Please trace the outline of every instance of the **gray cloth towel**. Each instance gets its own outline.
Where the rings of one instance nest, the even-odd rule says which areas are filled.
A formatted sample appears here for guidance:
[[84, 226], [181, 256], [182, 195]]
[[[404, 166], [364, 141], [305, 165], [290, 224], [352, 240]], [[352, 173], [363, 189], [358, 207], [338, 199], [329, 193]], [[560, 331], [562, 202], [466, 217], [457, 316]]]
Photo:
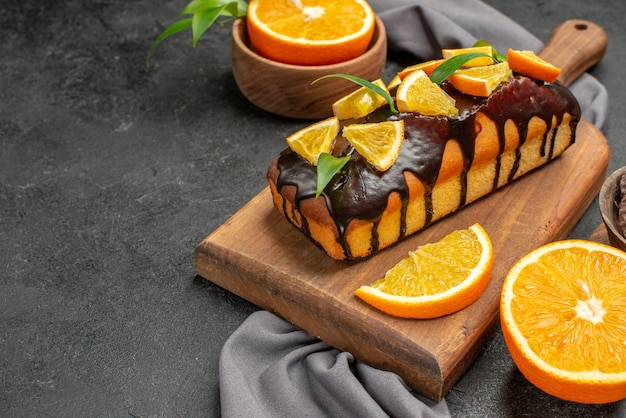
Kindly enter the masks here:
[[[435, 403], [414, 392], [395, 374], [373, 368], [357, 360], [349, 353], [338, 350], [266, 311], [259, 311], [248, 317], [226, 342], [222, 350], [220, 360], [220, 391], [222, 415], [227, 417], [446, 417], [450, 415], [445, 400]], [[385, 23], [388, 34], [389, 48], [414, 55], [416, 62], [440, 57], [441, 48], [470, 47], [477, 39], [484, 39], [493, 44], [496, 49], [505, 52], [508, 48], [540, 50], [542, 42], [516, 23], [489, 6], [477, 0], [370, 0], [370, 4]], [[590, 75], [585, 74], [570, 86], [579, 101], [585, 118], [602, 129], [608, 108], [608, 95], [606, 89]]]

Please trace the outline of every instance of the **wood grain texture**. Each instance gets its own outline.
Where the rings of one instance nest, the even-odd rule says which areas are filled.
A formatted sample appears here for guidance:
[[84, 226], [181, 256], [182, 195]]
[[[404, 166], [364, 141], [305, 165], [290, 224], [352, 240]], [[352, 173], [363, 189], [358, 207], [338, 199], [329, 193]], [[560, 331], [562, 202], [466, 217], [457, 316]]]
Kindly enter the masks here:
[[608, 43], [608, 37], [604, 29], [595, 23], [579, 19], [572, 19], [565, 22], [556, 27], [547, 43], [539, 54], [543, 59], [563, 69], [558, 79], [565, 85], [569, 85], [583, 73], [602, 59], [605, 54]]
[[607, 179], [600, 190], [599, 199], [599, 206], [608, 241], [611, 245], [626, 252], [626, 237], [622, 234], [622, 230], [619, 223], [619, 204], [621, 197], [620, 180], [626, 173], [626, 167], [621, 167], [612, 173]]
[[[268, 188], [263, 191], [197, 246], [195, 253], [196, 268], [199, 275], [267, 310], [271, 311], [339, 349], [351, 352], [359, 359], [375, 367], [396, 372], [415, 390], [435, 400], [440, 400], [468, 367], [497, 326], [500, 289], [505, 274], [517, 259], [537, 246], [566, 237], [595, 197], [605, 177], [609, 159], [608, 145], [602, 133], [584, 119], [579, 125], [577, 142], [558, 159], [418, 233], [366, 260], [354, 262], [332, 260], [274, 210]], [[481, 223], [492, 238], [495, 255], [493, 276], [487, 289], [477, 302], [458, 313], [434, 320], [410, 320], [391, 317], [372, 308], [354, 297], [354, 290], [364, 284], [369, 284], [419, 245], [437, 240], [453, 230], [466, 227], [476, 222]]]
[[253, 104], [271, 113], [296, 119], [320, 119], [332, 116], [331, 103], [358, 88], [354, 83], [340, 78], [329, 78], [312, 84], [315, 80], [327, 75], [341, 73], [354, 75], [369, 80], [374, 80], [382, 76], [387, 56], [387, 45], [386, 30], [380, 18], [376, 17], [376, 26], [370, 47], [365, 53], [351, 60], [335, 64], [316, 66], [303, 66], [280, 63], [261, 57], [250, 46], [245, 22], [242, 18], [235, 22], [232, 29], [232, 40], [231, 49], [233, 74], [237, 85], [242, 94]]
[[[555, 240], [566, 238], [597, 194], [605, 178], [610, 155], [608, 144], [600, 131], [585, 119], [578, 126], [576, 143], [554, 161], [530, 173], [501, 189], [365, 260], [345, 262], [331, 259], [284, 219], [273, 207], [269, 189], [264, 190], [197, 246], [194, 253], [196, 268], [199, 275], [267, 310], [271, 311], [339, 349], [351, 352], [359, 359], [375, 367], [397, 373], [415, 390], [436, 401], [441, 400], [472, 362], [486, 341], [498, 327], [499, 303], [502, 281], [514, 262], [536, 247]], [[493, 274], [489, 285], [478, 301], [462, 311], [438, 319], [418, 320], [395, 318], [378, 311], [356, 298], [354, 291], [362, 285], [372, 283], [419, 245], [438, 240], [454, 230], [467, 227], [476, 222], [481, 223], [492, 239], [495, 256]], [[606, 48], [606, 36], [603, 30], [591, 22], [572, 20], [559, 25], [540, 56], [562, 68], [561, 81], [568, 84], [601, 59]]]

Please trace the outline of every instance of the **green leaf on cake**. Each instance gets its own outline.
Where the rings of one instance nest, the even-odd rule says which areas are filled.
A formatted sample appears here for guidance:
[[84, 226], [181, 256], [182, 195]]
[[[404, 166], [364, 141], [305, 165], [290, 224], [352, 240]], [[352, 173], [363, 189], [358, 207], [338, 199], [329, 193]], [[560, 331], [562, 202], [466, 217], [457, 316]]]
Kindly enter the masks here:
[[457, 55], [448, 59], [441, 64], [431, 73], [430, 78], [435, 84], [440, 84], [444, 81], [457, 70], [472, 59], [486, 57], [493, 58], [492, 56], [482, 53], [474, 52]]
[[471, 52], [458, 55], [448, 59], [440, 65], [431, 73], [430, 78], [435, 83], [440, 84], [456, 71], [468, 62], [476, 58], [487, 57], [492, 58], [495, 63], [506, 61], [506, 57], [499, 53], [491, 44], [484, 40], [478, 40], [472, 47], [490, 46], [492, 50], [492, 56], [478, 52]]
[[506, 56], [503, 55], [496, 50], [490, 43], [485, 40], [480, 39], [482, 40], [475, 41], [477, 42], [472, 46], [476, 47], [485, 46], [490, 46], [492, 49], [492, 53], [494, 58], [496, 62], [501, 62], [506, 61]]
[[318, 158], [317, 165], [317, 185], [316, 198], [320, 196], [323, 191], [333, 178], [344, 166], [350, 159], [350, 154], [343, 157], [336, 157], [327, 153], [321, 153]]

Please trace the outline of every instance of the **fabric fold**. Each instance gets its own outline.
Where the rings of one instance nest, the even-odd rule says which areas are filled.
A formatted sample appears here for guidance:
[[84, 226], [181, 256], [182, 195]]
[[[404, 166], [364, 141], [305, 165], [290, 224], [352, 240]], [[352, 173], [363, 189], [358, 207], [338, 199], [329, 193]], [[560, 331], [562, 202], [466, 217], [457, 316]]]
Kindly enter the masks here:
[[[226, 342], [221, 353], [219, 371], [222, 416], [229, 417], [443, 417], [450, 416], [445, 400], [435, 403], [412, 391], [396, 374], [376, 369], [357, 360], [349, 353], [338, 350], [266, 311], [259, 311], [248, 317]], [[476, 40], [485, 39], [501, 52], [509, 48], [539, 51], [543, 45], [541, 41], [514, 21], [481, 1], [474, 0], [369, 0], [370, 4], [386, 25], [389, 48], [415, 56], [415, 63], [440, 57], [441, 48], [470, 47]], [[605, 123], [608, 107], [608, 94], [604, 86], [589, 74], [584, 74], [569, 87], [579, 101], [584, 117], [601, 129]]]
[[436, 403], [413, 392], [396, 374], [373, 368], [355, 359], [352, 354], [338, 350], [267, 311], [259, 311], [254, 313], [236, 330], [223, 347], [219, 364], [221, 407], [223, 417], [417, 417], [432, 418], [450, 416], [445, 401]]

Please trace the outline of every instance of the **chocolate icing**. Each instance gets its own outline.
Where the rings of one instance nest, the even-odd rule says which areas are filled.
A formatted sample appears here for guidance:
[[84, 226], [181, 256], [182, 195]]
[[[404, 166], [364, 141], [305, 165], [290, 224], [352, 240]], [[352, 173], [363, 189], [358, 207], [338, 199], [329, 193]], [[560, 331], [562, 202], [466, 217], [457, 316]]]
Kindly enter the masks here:
[[[456, 140], [462, 152], [464, 161], [461, 177], [462, 195], [459, 209], [465, 205], [467, 173], [473, 161], [475, 144], [474, 119], [478, 110], [497, 123], [501, 154], [505, 147], [504, 125], [507, 120], [513, 121], [517, 127], [521, 141], [525, 140], [528, 121], [534, 116], [540, 117], [551, 127], [553, 115], [557, 118], [556, 126], [560, 124], [565, 113], [573, 116], [570, 123], [574, 133], [580, 114], [579, 104], [567, 88], [558, 83], [545, 83], [522, 76], [516, 76], [508, 83], [504, 84], [488, 98], [484, 98], [462, 95], [445, 83], [441, 86], [456, 100], [460, 113], [456, 118], [426, 116], [415, 113], [390, 114], [389, 109], [384, 108], [367, 117], [366, 122], [385, 120], [405, 119], [405, 139], [399, 156], [395, 164], [387, 172], [379, 172], [354, 151], [350, 160], [328, 185], [322, 195], [340, 233], [340, 241], [349, 259], [350, 255], [344, 239], [345, 230], [352, 219], [361, 219], [378, 224], [387, 205], [389, 195], [396, 191], [402, 199], [403, 205], [401, 237], [405, 234], [405, 223], [409, 194], [403, 173], [410, 172], [421, 180], [426, 190], [425, 197], [427, 218], [426, 225], [432, 222], [432, 207], [431, 194], [439, 173], [446, 143], [451, 140]], [[295, 206], [299, 207], [302, 200], [314, 197], [316, 192], [316, 168], [287, 148], [279, 157], [277, 164], [279, 174], [276, 184], [279, 191], [286, 185], [296, 186]], [[554, 140], [545, 135], [541, 155], [552, 159]], [[351, 150], [340, 135], [333, 153], [341, 155]], [[373, 233], [372, 248], [376, 251], [378, 244], [375, 227]], [[509, 182], [514, 177], [520, 154], [510, 175]], [[300, 229], [309, 236], [306, 222]], [[498, 183], [497, 177], [493, 185], [494, 190]]]

